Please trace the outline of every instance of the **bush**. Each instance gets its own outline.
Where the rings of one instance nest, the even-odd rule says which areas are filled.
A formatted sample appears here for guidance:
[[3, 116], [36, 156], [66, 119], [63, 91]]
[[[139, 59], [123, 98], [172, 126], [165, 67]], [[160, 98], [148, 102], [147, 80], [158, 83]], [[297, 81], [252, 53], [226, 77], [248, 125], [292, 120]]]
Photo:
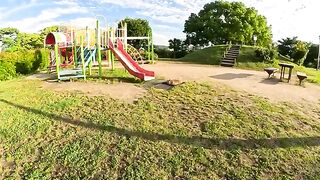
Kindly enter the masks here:
[[[150, 53], [150, 58], [152, 59], [152, 58], [151, 54], [152, 55], [151, 51], [149, 54], [149, 52], [145, 51], [142, 53], [141, 52], [141, 56], [142, 56], [144, 60], [148, 60], [149, 56]], [[153, 55], [154, 56], [154, 60], [157, 60], [158, 58], [158, 56], [155, 52]]]
[[16, 75], [16, 67], [11, 62], [5, 61], [0, 61], [0, 81], [7, 80], [14, 78]]
[[262, 61], [266, 61], [273, 62], [273, 60], [277, 58], [278, 53], [276, 49], [271, 47], [269, 48], [259, 48], [255, 50], [256, 57], [257, 57]]
[[4, 52], [0, 53], [1, 68], [0, 73], [0, 80], [7, 80], [17, 75], [15, 74], [28, 74], [33, 73], [40, 69], [41, 70], [43, 70], [47, 68], [49, 61], [48, 56], [49, 52], [46, 50], [28, 50], [30, 51], [10, 52]]
[[155, 52], [158, 54], [159, 58], [173, 58], [173, 52], [168, 49], [162, 49], [158, 48], [160, 49], [155, 49]]

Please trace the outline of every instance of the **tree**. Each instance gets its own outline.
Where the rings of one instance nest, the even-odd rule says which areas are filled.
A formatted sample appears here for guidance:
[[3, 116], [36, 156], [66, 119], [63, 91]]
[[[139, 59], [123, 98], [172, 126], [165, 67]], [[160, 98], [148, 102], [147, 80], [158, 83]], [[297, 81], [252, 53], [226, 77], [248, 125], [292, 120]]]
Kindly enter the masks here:
[[286, 38], [278, 41], [278, 44], [279, 42], [278, 49], [279, 53], [284, 56], [290, 56], [290, 58], [293, 53], [294, 46], [296, 45], [298, 41], [297, 37], [290, 38], [288, 37]]
[[253, 45], [254, 43], [253, 37], [256, 36], [257, 40], [256, 44], [262, 46], [266, 46], [272, 43], [272, 34], [270, 26], [267, 25], [267, 22], [265, 17], [258, 14], [258, 12], [253, 8], [247, 8], [242, 2], [236, 2], [217, 1], [206, 4], [204, 7], [198, 14], [191, 14], [187, 21], [185, 22], [184, 31], [187, 37], [187, 41], [194, 45], [206, 45], [210, 43], [215, 44], [219, 44], [226, 43], [230, 41], [236, 43], [246, 44]]
[[[119, 28], [123, 27], [126, 22], [127, 26], [127, 36], [130, 37], [147, 37], [150, 32], [151, 32], [151, 28], [148, 21], [143, 19], [139, 19], [125, 18], [125, 19], [120, 22], [119, 22], [118, 26]], [[128, 40], [128, 42], [136, 48], [142, 47], [145, 45], [147, 45], [147, 41], [145, 40]]]
[[31, 34], [25, 33], [22, 33], [18, 34], [18, 42], [20, 46], [23, 49], [31, 50], [32, 49], [37, 49], [43, 47], [43, 41], [40, 35], [41, 34]]
[[319, 45], [315, 44], [311, 45], [309, 48], [309, 52], [303, 65], [307, 67], [316, 68], [317, 66], [317, 61], [319, 50]]
[[279, 53], [285, 56], [289, 56], [296, 64], [300, 65], [304, 64], [304, 62], [307, 57], [309, 50], [309, 48], [311, 45], [298, 39], [297, 37], [290, 38], [288, 37], [277, 42], [279, 43], [278, 48]]
[[180, 58], [186, 55], [187, 51], [187, 50], [185, 42], [179, 39], [174, 38], [174, 39], [169, 40], [169, 49], [173, 50], [173, 54], [174, 58]]
[[13, 48], [18, 46], [17, 41], [17, 37], [19, 33], [19, 30], [15, 28], [11, 28], [9, 27], [7, 28], [1, 28], [0, 31], [0, 41], [1, 41], [3, 45], [2, 46], [6, 49], [8, 49]]

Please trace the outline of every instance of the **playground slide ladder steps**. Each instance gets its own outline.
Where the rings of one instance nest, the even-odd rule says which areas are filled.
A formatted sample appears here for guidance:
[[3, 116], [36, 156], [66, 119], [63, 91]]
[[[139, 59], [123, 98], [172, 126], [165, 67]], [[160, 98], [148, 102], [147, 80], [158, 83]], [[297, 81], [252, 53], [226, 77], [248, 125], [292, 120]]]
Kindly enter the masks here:
[[[68, 80], [72, 78], [84, 78], [85, 76], [83, 72], [82, 65], [81, 61], [79, 61], [77, 68], [70, 70], [71, 69], [65, 70], [60, 70], [59, 75], [59, 80]], [[96, 53], [96, 49], [90, 49], [86, 47], [84, 50], [84, 59], [85, 61], [84, 66], [85, 68], [89, 66], [90, 62], [95, 58]], [[78, 58], [81, 59], [81, 56]]]
[[228, 67], [233, 67], [235, 65], [237, 57], [239, 56], [240, 52], [240, 45], [233, 45], [224, 56], [221, 60], [221, 64], [219, 65], [223, 66]]

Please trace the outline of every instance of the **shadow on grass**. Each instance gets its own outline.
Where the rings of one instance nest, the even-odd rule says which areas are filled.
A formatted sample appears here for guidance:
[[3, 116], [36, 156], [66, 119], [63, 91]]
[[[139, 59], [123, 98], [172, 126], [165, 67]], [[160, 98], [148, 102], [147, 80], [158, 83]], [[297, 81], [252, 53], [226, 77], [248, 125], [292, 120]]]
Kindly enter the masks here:
[[154, 141], [163, 141], [176, 144], [189, 145], [197, 147], [202, 147], [208, 149], [214, 148], [227, 150], [238, 149], [254, 149], [267, 148], [269, 149], [280, 148], [303, 147], [320, 146], [320, 137], [307, 137], [285, 138], [256, 139], [215, 138], [210, 138], [198, 136], [180, 136], [168, 134], [161, 134], [150, 132], [146, 132], [134, 131], [116, 127], [109, 125], [101, 125], [89, 122], [86, 122], [75, 119], [60, 116], [52, 113], [48, 113], [40, 110], [16, 104], [0, 98], [0, 101], [9, 105], [26, 111], [32, 113], [50, 118], [54, 120], [73, 125], [80, 126], [86, 128], [100, 131], [104, 131], [117, 134], [117, 135], [122, 136], [137, 137], [145, 140]]
[[221, 74], [213, 76], [210, 76], [211, 78], [225, 80], [230, 80], [242, 78], [246, 78], [252, 76], [253, 76], [253, 74], [239, 73], [224, 73], [226, 74]]

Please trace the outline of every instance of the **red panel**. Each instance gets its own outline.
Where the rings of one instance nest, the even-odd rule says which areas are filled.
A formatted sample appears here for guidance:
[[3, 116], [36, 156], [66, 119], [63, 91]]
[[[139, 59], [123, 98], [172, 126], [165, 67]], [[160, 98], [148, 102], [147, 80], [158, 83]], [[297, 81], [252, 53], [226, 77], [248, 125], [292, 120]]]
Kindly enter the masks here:
[[46, 37], [46, 41], [45, 41], [47, 45], [54, 45], [56, 43], [55, 38], [55, 36], [51, 33], [49, 33]]

